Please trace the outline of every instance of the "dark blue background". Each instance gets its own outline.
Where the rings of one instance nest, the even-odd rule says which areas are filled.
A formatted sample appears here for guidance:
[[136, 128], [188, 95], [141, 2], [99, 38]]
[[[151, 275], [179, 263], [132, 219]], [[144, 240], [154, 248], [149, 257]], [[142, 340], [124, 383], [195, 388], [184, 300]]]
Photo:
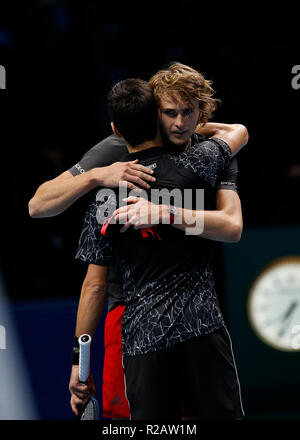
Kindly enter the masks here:
[[[261, 398], [263, 392], [256, 387], [255, 368], [246, 369], [244, 346], [239, 345], [239, 330], [252, 342], [258, 368], [269, 365], [275, 354], [265, 347], [259, 349], [249, 332], [245, 314], [239, 315], [233, 308], [239, 304], [242, 308], [247, 295], [246, 280], [267, 261], [293, 247], [295, 253], [300, 254], [300, 247], [292, 233], [284, 240], [278, 241], [278, 232], [299, 226], [300, 156], [298, 137], [300, 91], [292, 88], [292, 67], [299, 64], [299, 17], [291, 7], [274, 4], [266, 9], [241, 4], [236, 6], [203, 3], [192, 0], [165, 2], [105, 2], [94, 0], [78, 2], [63, 0], [29, 0], [25, 2], [3, 1], [0, 7], [0, 64], [5, 66], [7, 73], [7, 90], [0, 90], [1, 202], [2, 229], [0, 263], [8, 300], [14, 315], [41, 420], [72, 418], [69, 402], [68, 382], [77, 303], [86, 268], [74, 260], [87, 198], [78, 201], [62, 215], [45, 219], [29, 218], [27, 203], [40, 183], [55, 177], [76, 163], [87, 150], [111, 133], [106, 107], [106, 93], [115, 82], [127, 77], [149, 78], [155, 71], [171, 61], [179, 61], [197, 69], [214, 82], [216, 96], [223, 101], [213, 120], [221, 122], [246, 124], [250, 135], [248, 146], [238, 155], [239, 173], [239, 191], [242, 202], [245, 228], [242, 241], [229, 247], [230, 251], [218, 254], [217, 282], [225, 315], [232, 328], [236, 354], [246, 392], [246, 402], [254, 418], [272, 417], [283, 418], [295, 417], [295, 397], [289, 390], [282, 390], [285, 407]], [[98, 393], [101, 389], [101, 368], [103, 356], [102, 320], [93, 345], [92, 366]], [[275, 375], [269, 395], [277, 403], [278, 389]], [[266, 236], [270, 241], [264, 253], [261, 244]], [[283, 358], [293, 366], [296, 355]], [[295, 391], [299, 384], [299, 375], [295, 380]]]
[[[12, 305], [12, 309], [20, 344], [22, 348], [25, 362], [28, 371], [34, 398], [38, 411], [38, 418], [44, 420], [65, 420], [74, 419], [70, 404], [70, 393], [68, 387], [71, 369], [72, 342], [74, 337], [77, 307], [77, 299], [69, 299], [63, 300], [51, 300], [17, 301]], [[102, 372], [104, 352], [103, 337], [103, 326], [106, 313], [106, 309], [92, 342], [91, 359], [91, 369], [96, 387], [96, 392], [95, 396], [100, 406], [100, 412], [102, 405]]]

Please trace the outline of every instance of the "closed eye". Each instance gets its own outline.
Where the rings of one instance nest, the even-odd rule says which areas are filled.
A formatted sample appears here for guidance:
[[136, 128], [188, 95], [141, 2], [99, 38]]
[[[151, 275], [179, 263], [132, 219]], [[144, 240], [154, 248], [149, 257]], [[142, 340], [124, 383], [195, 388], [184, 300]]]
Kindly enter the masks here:
[[167, 109], [162, 112], [167, 116], [172, 117], [176, 117], [178, 113], [174, 110], [170, 109]]
[[194, 110], [189, 108], [184, 110], [183, 109], [183, 113], [182, 111], [184, 117], [188, 117], [194, 113]]

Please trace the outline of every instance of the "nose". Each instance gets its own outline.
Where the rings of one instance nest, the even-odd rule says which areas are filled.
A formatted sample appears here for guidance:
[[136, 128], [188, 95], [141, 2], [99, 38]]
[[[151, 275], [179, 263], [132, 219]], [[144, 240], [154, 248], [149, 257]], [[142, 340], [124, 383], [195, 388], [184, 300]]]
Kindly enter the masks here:
[[177, 128], [182, 129], [184, 126], [184, 117], [180, 114], [178, 114], [175, 121], [175, 124]]

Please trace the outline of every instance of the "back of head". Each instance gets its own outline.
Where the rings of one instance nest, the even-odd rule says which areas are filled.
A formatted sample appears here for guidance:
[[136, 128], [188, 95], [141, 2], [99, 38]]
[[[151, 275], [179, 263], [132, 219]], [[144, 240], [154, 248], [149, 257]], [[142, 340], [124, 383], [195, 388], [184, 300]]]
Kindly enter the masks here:
[[121, 81], [114, 85], [108, 95], [108, 108], [111, 119], [117, 129], [128, 143], [132, 146], [136, 146], [144, 142], [155, 139], [158, 127], [157, 116], [157, 104], [154, 97], [153, 91], [148, 82], [135, 78], [130, 78]]
[[211, 117], [214, 110], [216, 109], [218, 100], [213, 98], [214, 92], [211, 81], [205, 79], [205, 78], [201, 73], [189, 66], [176, 62], [172, 62], [164, 69], [158, 71], [150, 78], [149, 83], [153, 90], [155, 98], [159, 106], [161, 100], [167, 98], [171, 98], [178, 102], [183, 101], [189, 103], [198, 102], [200, 110], [202, 114], [201, 121], [203, 123], [207, 122]]

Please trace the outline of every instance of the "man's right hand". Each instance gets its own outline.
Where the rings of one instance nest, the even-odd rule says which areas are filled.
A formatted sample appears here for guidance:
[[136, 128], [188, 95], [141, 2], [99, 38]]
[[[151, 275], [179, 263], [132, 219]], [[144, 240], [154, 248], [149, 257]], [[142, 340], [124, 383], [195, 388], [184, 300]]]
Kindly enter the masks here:
[[128, 162], [117, 162], [107, 167], [95, 168], [89, 172], [93, 172], [93, 178], [97, 181], [100, 186], [113, 187], [118, 187], [120, 183], [121, 185], [126, 186], [130, 189], [140, 191], [140, 189], [135, 185], [138, 185], [147, 189], [151, 186], [146, 182], [154, 182], [156, 179], [152, 176], [153, 172], [151, 169], [138, 163], [138, 159]]
[[81, 383], [79, 380], [79, 365], [73, 365], [72, 367], [69, 385], [69, 389], [71, 394], [71, 398], [70, 402], [73, 413], [74, 412], [78, 417], [80, 408], [94, 395], [95, 391], [95, 387], [93, 379], [92, 374], [90, 373], [86, 384]]

